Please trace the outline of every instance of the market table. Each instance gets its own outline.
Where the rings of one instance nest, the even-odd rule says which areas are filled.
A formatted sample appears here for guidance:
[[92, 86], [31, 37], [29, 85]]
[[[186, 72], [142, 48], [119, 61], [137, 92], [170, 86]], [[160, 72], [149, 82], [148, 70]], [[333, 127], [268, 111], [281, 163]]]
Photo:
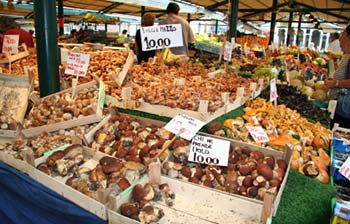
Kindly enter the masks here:
[[[42, 224], [47, 223], [82, 223], [86, 224], [91, 223], [98, 224], [107, 222], [88, 212], [56, 193], [22, 173], [8, 166], [8, 165], [0, 161], [0, 175], [1, 179], [0, 184], [0, 217], [1, 223], [38, 223]], [[296, 170], [291, 170], [283, 194], [276, 216], [272, 221], [273, 224], [303, 224], [301, 223], [316, 224], [329, 223], [331, 212], [331, 200], [336, 193], [334, 188], [329, 185], [322, 184], [318, 181], [300, 174]]]

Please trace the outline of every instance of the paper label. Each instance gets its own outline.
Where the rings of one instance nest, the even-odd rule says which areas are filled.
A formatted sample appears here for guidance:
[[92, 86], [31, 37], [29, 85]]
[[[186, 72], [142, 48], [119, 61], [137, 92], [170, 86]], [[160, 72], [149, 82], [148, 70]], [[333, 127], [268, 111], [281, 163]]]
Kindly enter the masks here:
[[184, 114], [177, 114], [173, 119], [168, 122], [164, 128], [169, 131], [177, 135], [190, 141], [193, 137], [201, 128], [201, 127], [205, 125], [205, 123], [201, 121], [191, 117]]
[[100, 109], [103, 109], [104, 108], [105, 98], [105, 86], [103, 82], [104, 81], [100, 81], [99, 92], [98, 104]]
[[209, 164], [221, 166], [228, 166], [228, 159], [230, 146], [230, 142], [225, 140], [217, 139], [209, 137], [199, 135], [195, 135], [192, 140], [188, 160], [193, 162], [205, 164]]
[[4, 35], [3, 40], [2, 54], [3, 53], [9, 53], [16, 54], [18, 53], [19, 35]]
[[348, 157], [344, 164], [340, 167], [339, 172], [340, 173], [346, 178], [349, 180], [350, 180], [350, 157]]
[[67, 65], [65, 70], [65, 74], [74, 75], [78, 77], [79, 76], [85, 76], [88, 68], [90, 57], [90, 55], [88, 54], [83, 54], [72, 52], [68, 52]]
[[270, 82], [270, 101], [274, 101], [277, 100], [278, 95], [277, 92], [276, 79], [272, 79]]
[[229, 61], [231, 60], [232, 54], [233, 46], [230, 42], [226, 41], [225, 45], [224, 56], [224, 60]]
[[158, 25], [146, 27], [141, 27], [140, 31], [142, 43], [142, 49], [143, 51], [147, 51], [166, 48], [178, 47], [183, 46], [183, 44], [182, 29], [181, 24], [168, 24], [166, 25]]
[[269, 139], [266, 133], [262, 127], [260, 126], [246, 126], [251, 136], [253, 137], [254, 141], [263, 143], [265, 142], [269, 142]]

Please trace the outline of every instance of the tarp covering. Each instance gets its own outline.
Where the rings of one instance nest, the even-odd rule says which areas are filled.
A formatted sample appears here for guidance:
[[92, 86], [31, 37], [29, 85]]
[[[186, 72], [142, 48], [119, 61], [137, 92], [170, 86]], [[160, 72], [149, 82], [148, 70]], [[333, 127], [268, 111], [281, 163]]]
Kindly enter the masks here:
[[65, 224], [72, 223], [76, 224], [80, 223], [89, 224], [105, 224], [107, 222], [92, 214], [71, 202], [60, 195], [34, 180], [27, 175], [13, 169], [4, 163], [0, 161], [0, 223], [4, 224], [11, 223], [20, 224], [24, 223], [29, 224], [43, 224], [50, 223]]

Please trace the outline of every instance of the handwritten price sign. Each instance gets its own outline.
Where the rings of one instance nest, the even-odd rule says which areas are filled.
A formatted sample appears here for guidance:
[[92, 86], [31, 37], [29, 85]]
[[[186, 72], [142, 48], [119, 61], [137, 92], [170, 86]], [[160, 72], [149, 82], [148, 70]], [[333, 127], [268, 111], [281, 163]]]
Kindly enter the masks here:
[[168, 122], [164, 128], [169, 131], [175, 134], [177, 134], [181, 137], [186, 139], [190, 141], [194, 136], [205, 124], [205, 123], [201, 121], [191, 117], [184, 114], [178, 114], [170, 121]]
[[157, 49], [177, 47], [183, 46], [182, 29], [181, 24], [170, 24], [166, 25], [162, 25], [146, 27], [142, 27], [140, 31], [142, 43], [142, 50], [145, 51], [155, 50]]
[[9, 53], [16, 54], [18, 53], [19, 35], [4, 35], [3, 44], [2, 52], [5, 53]]
[[350, 180], [350, 157], [347, 158], [347, 159], [340, 168], [339, 171], [341, 174], [349, 180]]
[[260, 126], [246, 126], [250, 134], [256, 142], [259, 142], [263, 143], [265, 142], [269, 142], [269, 139], [266, 133], [262, 127]]
[[68, 52], [67, 65], [65, 72], [65, 74], [74, 75], [78, 77], [79, 76], [85, 76], [87, 71], [88, 65], [89, 65], [90, 55], [86, 54], [82, 54], [73, 52]]
[[230, 61], [232, 56], [233, 44], [228, 41], [226, 41], [225, 45], [224, 56], [224, 60], [229, 61]]
[[277, 92], [276, 79], [272, 79], [270, 82], [270, 101], [274, 101], [277, 100], [278, 95]]

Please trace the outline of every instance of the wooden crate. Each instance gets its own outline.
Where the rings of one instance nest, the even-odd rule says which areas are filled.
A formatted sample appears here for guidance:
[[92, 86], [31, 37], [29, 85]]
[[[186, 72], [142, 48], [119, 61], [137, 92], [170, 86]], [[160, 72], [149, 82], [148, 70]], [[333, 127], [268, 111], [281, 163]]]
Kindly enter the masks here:
[[0, 74], [0, 85], [4, 87], [17, 88], [24, 88], [25, 90], [23, 97], [19, 103], [18, 101], [18, 107], [17, 112], [14, 118], [18, 123], [16, 130], [4, 130], [0, 129], [0, 137], [7, 138], [17, 138], [20, 132], [20, 127], [23, 122], [28, 105], [28, 100], [33, 87], [33, 80], [31, 74], [25, 75], [4, 74]]
[[[82, 125], [98, 122], [102, 119], [102, 112], [104, 104], [105, 96], [105, 94], [104, 85], [102, 81], [100, 81], [99, 88], [99, 93], [97, 107], [95, 111], [95, 114], [74, 119], [53, 124], [43, 125], [43, 126], [27, 128], [22, 130], [23, 135], [26, 137], [31, 137], [39, 134], [44, 131], [49, 132], [57, 131], [57, 130], [70, 128]], [[97, 81], [94, 81], [80, 85], [77, 86], [76, 89], [77, 92], [85, 88], [88, 88], [97, 85]], [[58, 93], [53, 94], [41, 99], [42, 100], [49, 97], [63, 93], [70, 92], [72, 92], [72, 88], [70, 88], [65, 90]]]
[[[285, 185], [287, 181], [290, 169], [291, 169], [291, 151], [287, 146], [285, 151], [283, 152], [267, 148], [261, 147], [238, 141], [208, 134], [204, 133], [198, 133], [201, 135], [224, 140], [231, 142], [231, 145], [244, 147], [246, 146], [256, 151], [260, 151], [265, 155], [270, 155], [274, 156], [275, 160], [281, 159], [285, 160], [288, 165], [287, 169], [286, 169], [284, 178], [281, 184], [279, 189], [274, 196], [272, 206], [271, 205], [272, 216], [275, 216], [283, 193]], [[249, 199], [249, 198], [243, 196], [230, 194], [225, 192], [222, 193], [226, 194], [230, 196], [241, 197], [242, 197], [246, 199]], [[216, 191], [218, 190], [211, 188], [207, 188], [210, 190]], [[250, 199], [259, 202], [261, 202], [260, 200], [254, 199]], [[183, 180], [178, 180], [181, 181]]]
[[30, 164], [25, 161], [18, 159], [14, 158], [12, 155], [2, 151], [0, 151], [0, 160], [12, 167], [22, 172], [27, 173], [29, 172], [31, 166], [30, 165]]
[[[247, 224], [252, 223], [260, 223], [261, 217], [263, 210], [263, 202], [237, 196], [228, 196], [227, 194], [217, 191], [213, 191], [195, 184], [181, 181], [163, 176], [161, 176], [161, 183], [168, 183], [171, 189], [175, 194], [174, 206], [170, 207], [166, 206], [163, 202], [155, 202], [156, 205], [163, 209], [165, 216], [158, 223], [203, 223], [207, 224], [212, 223], [243, 223]], [[140, 222], [131, 219], [120, 214], [120, 207], [123, 203], [131, 200], [131, 188], [130, 191], [123, 195], [119, 195], [116, 200], [116, 208], [108, 210], [109, 223], [114, 224], [122, 223], [125, 224], [135, 224]], [[238, 218], [239, 214], [240, 221]]]
[[1, 59], [0, 60], [0, 64], [4, 64], [11, 63], [18, 60], [26, 57], [30, 55], [29, 51], [28, 51], [27, 47], [23, 42], [23, 44], [19, 46], [19, 50], [22, 49], [24, 50], [22, 51], [20, 51], [16, 54], [5, 54], [6, 57]]
[[[37, 169], [33, 166], [31, 166], [28, 173], [31, 177], [49, 188], [54, 191], [58, 193], [79, 206], [83, 208], [96, 215], [102, 219], [107, 220], [107, 206], [102, 199], [99, 201], [98, 192], [96, 192], [96, 197], [95, 199], [88, 196], [65, 184], [66, 179], [68, 179], [68, 175], [67, 177], [56, 176], [58, 177], [52, 177], [44, 173]], [[98, 152], [94, 152], [91, 148], [83, 147], [83, 154], [87, 161], [82, 165], [83, 167], [85, 163], [89, 163], [93, 165], [97, 163], [98, 164], [99, 159], [106, 155]], [[49, 152], [42, 157], [36, 159], [33, 165], [37, 166], [41, 163], [46, 162], [46, 160], [50, 154]], [[67, 146], [57, 148], [52, 150], [51, 152], [63, 150], [70, 145], [65, 145]]]

